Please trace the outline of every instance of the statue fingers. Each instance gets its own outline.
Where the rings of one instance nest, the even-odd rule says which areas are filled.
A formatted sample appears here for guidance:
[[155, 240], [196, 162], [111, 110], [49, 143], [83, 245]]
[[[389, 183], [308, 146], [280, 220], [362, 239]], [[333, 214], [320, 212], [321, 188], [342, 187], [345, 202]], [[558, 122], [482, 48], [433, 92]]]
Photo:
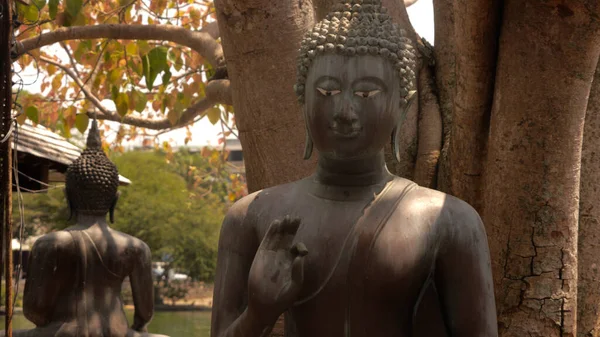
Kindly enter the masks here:
[[281, 237], [281, 220], [276, 220], [271, 223], [264, 236], [262, 241], [261, 246], [266, 249], [272, 249], [277, 248], [279, 242]]
[[288, 215], [283, 220], [281, 224], [283, 233], [291, 235], [295, 235], [299, 227], [301, 222], [300, 218], [296, 217], [292, 218], [292, 217]]

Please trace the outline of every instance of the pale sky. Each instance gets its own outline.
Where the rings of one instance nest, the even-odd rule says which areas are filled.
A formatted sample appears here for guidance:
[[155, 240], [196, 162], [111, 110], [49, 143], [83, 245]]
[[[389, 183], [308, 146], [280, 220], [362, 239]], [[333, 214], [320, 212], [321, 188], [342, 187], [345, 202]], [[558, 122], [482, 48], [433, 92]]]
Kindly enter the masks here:
[[[434, 40], [433, 7], [432, 0], [421, 0], [416, 3], [407, 9], [411, 22], [418, 34], [426, 39], [433, 44]], [[187, 146], [197, 146], [212, 145], [216, 146], [222, 129], [220, 124], [212, 125], [207, 118], [204, 118], [191, 127], [192, 133], [192, 139]], [[27, 67], [21, 74], [25, 84], [24, 89], [32, 93], [41, 93], [41, 80], [36, 81], [36, 70], [32, 67]], [[169, 141], [173, 147], [183, 146], [186, 135], [185, 129], [171, 131], [158, 137], [160, 141]], [[67, 55], [62, 49], [54, 46], [44, 48], [47, 52], [56, 51], [57, 56], [64, 60], [64, 63], [68, 63]], [[114, 103], [110, 100], [106, 100], [102, 102], [108, 109], [114, 110]], [[118, 127], [119, 123], [113, 122], [106, 122], [116, 131]], [[122, 144], [127, 147], [130, 146], [139, 145], [137, 141]], [[107, 139], [109, 142], [114, 135], [107, 134]], [[172, 69], [173, 76], [178, 75]]]

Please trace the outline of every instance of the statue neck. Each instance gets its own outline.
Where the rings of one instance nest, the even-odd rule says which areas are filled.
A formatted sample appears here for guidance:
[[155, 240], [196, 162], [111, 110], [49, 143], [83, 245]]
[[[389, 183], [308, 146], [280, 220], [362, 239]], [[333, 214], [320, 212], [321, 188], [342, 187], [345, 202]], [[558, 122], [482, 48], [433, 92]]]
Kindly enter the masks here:
[[97, 213], [90, 213], [83, 211], [78, 211], [77, 218], [77, 224], [86, 227], [90, 227], [96, 225], [104, 227], [108, 225], [106, 218], [107, 213], [101, 215]]
[[336, 159], [324, 156], [319, 154], [318, 164], [316, 174], [316, 180], [324, 185], [345, 186], [368, 186], [382, 183], [390, 179], [392, 175], [388, 170], [385, 163], [383, 150], [373, 156], [357, 159]]

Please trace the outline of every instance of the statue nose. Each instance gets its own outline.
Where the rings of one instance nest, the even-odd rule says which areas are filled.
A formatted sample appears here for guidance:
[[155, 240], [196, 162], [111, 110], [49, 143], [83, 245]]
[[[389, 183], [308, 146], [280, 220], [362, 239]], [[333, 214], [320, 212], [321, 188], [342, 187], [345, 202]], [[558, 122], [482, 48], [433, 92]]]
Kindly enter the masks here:
[[348, 124], [352, 125], [358, 121], [358, 117], [356, 113], [355, 112], [355, 108], [350, 105], [346, 105], [341, 109], [336, 112], [333, 117], [335, 122], [341, 124]]

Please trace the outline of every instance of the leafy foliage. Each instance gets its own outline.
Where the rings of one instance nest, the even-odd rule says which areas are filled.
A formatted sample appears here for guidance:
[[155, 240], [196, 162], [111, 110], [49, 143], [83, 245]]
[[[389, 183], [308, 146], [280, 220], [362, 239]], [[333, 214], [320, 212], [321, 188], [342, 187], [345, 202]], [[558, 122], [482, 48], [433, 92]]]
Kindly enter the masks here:
[[[21, 69], [34, 66], [39, 70], [42, 94], [21, 93], [17, 99], [25, 111], [18, 119], [21, 124], [27, 119], [44, 125], [69, 138], [74, 128], [84, 133], [90, 120], [82, 116], [96, 108], [92, 102], [84, 96], [82, 88], [59, 66], [43, 61], [48, 58], [72, 70], [81, 81], [100, 102], [112, 101], [115, 110], [120, 116], [135, 115], [147, 119], [166, 118], [172, 123], [176, 123], [184, 110], [205, 96], [205, 80], [212, 72], [212, 66], [198, 53], [175, 43], [161, 40], [122, 40], [106, 38], [81, 40], [70, 40], [42, 48], [23, 55], [16, 61]], [[17, 30], [17, 40], [22, 41], [59, 29], [69, 29], [75, 27], [124, 23], [129, 26], [172, 25], [195, 31], [200, 30], [215, 18], [213, 2], [208, 0], [100, 0], [33, 0], [29, 6], [18, 3], [18, 16], [23, 25]], [[221, 113], [228, 115], [233, 113], [230, 106], [213, 107], [198, 117], [208, 116], [213, 125], [221, 120]], [[146, 131], [130, 127], [129, 139], [135, 138]], [[68, 58], [58, 56], [58, 52], [67, 54]], [[103, 103], [105, 108], [112, 105]], [[117, 143], [124, 138], [117, 138]]]

